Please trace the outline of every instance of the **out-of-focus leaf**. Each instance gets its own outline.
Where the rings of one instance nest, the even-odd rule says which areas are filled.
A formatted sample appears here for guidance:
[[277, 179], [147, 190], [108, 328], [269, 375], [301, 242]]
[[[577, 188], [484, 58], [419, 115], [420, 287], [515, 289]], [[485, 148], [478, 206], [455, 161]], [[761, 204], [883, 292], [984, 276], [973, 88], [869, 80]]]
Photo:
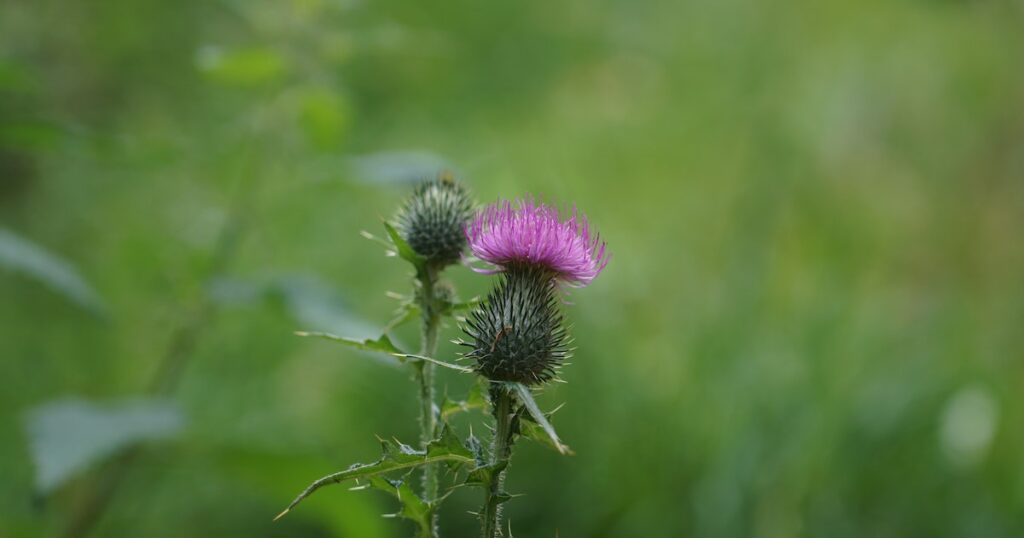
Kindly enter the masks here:
[[8, 59], [0, 59], [0, 89], [4, 89], [10, 91], [25, 92], [33, 90], [37, 88], [37, 84], [29, 74], [28, 70]]
[[475, 463], [474, 454], [447, 428], [442, 428], [441, 435], [427, 446], [426, 450], [417, 450], [407, 445], [395, 441], [381, 440], [382, 456], [378, 461], [368, 464], [355, 464], [345, 470], [324, 477], [314, 482], [308, 487], [283, 511], [274, 520], [281, 518], [311, 494], [324, 486], [341, 483], [348, 480], [373, 477], [387, 473], [412, 469], [426, 464], [445, 462], [457, 467]]
[[250, 87], [263, 85], [280, 80], [286, 71], [287, 65], [285, 58], [275, 50], [264, 47], [254, 47], [226, 51], [216, 46], [204, 46], [199, 51], [196, 59], [198, 67], [212, 79], [225, 85]]
[[28, 150], [38, 150], [51, 148], [57, 144], [60, 139], [62, 132], [58, 127], [38, 120], [24, 120], [19, 122], [8, 121], [0, 126], [0, 143], [6, 146]]
[[28, 432], [31, 456], [36, 466], [36, 487], [39, 493], [48, 493], [91, 465], [139, 442], [171, 438], [181, 430], [184, 420], [180, 410], [170, 401], [155, 399], [131, 399], [102, 405], [80, 399], [70, 398], [48, 403], [30, 410], [26, 415], [26, 428]]
[[300, 274], [280, 277], [270, 286], [270, 292], [279, 294], [282, 298], [289, 314], [302, 326], [325, 332], [338, 331], [364, 338], [368, 338], [380, 333], [371, 324], [353, 315], [334, 288], [315, 275]]
[[41, 281], [82, 307], [95, 313], [103, 313], [105, 308], [101, 298], [70, 264], [32, 242], [19, 236], [8, 230], [0, 228], [0, 264]]
[[225, 276], [214, 277], [206, 284], [206, 292], [211, 301], [224, 306], [237, 306], [246, 305], [268, 298], [278, 300], [298, 325], [325, 332], [345, 332], [365, 339], [380, 333], [375, 327], [352, 312], [336, 289], [315, 274], [300, 274], [282, 275], [270, 280], [255, 281]]
[[470, 389], [465, 400], [452, 400], [445, 396], [440, 405], [440, 414], [442, 419], [446, 419], [458, 413], [479, 409], [487, 409], [488, 402], [484, 393], [484, 380], [473, 385]]
[[205, 290], [209, 299], [220, 305], [240, 305], [249, 304], [263, 297], [266, 287], [245, 280], [228, 277], [216, 277], [207, 282]]
[[523, 404], [532, 418], [543, 431], [554, 446], [561, 454], [566, 455], [572, 454], [571, 450], [561, 442], [557, 434], [545, 415], [539, 408], [535, 401], [529, 388], [521, 383], [507, 383], [507, 385], [517, 396]]
[[444, 158], [434, 153], [423, 151], [390, 151], [359, 156], [351, 158], [350, 162], [354, 178], [362, 182], [380, 184], [410, 184], [434, 177], [442, 170], [452, 170], [453, 166]]
[[337, 149], [343, 140], [349, 124], [351, 115], [348, 102], [342, 95], [327, 88], [318, 87], [305, 90], [300, 97], [300, 122], [306, 136], [318, 149], [325, 150]]

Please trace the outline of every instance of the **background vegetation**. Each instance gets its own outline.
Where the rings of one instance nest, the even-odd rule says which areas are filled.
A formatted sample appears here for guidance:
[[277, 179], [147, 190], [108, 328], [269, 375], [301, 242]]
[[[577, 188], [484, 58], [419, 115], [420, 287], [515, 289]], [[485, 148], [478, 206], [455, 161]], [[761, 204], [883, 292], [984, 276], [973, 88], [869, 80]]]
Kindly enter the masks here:
[[[74, 413], [156, 393], [171, 416], [140, 414], [147, 450], [139, 454], [95, 528], [97, 536], [405, 536], [406, 524], [380, 518], [392, 501], [370, 492], [328, 488], [276, 525], [269, 521], [311, 479], [378, 453], [374, 434], [416, 440], [416, 405], [407, 371], [324, 342], [295, 338], [292, 330], [316, 328], [370, 337], [396, 306], [382, 292], [408, 290], [408, 270], [357, 235], [391, 214], [413, 180], [452, 166], [484, 202], [529, 192], [584, 209], [606, 237], [615, 258], [593, 287], [574, 293], [569, 314], [580, 347], [566, 380], [540, 397], [546, 408], [568, 402], [554, 422], [577, 455], [567, 458], [526, 442], [518, 451], [508, 488], [528, 494], [509, 505], [515, 536], [864, 536], [1024, 536], [1024, 331], [1024, 31], [1024, 5], [1010, 0], [615, 2], [473, 2], [17, 0], [0, 3], [0, 230], [0, 414], [0, 537], [57, 535], [124, 460], [82, 471], [71, 462], [98, 430]], [[448, 536], [474, 536], [476, 492], [464, 492], [446, 505], [442, 520]], [[486, 290], [488, 280], [459, 268], [451, 273], [466, 298]], [[75, 419], [46, 430], [39, 409], [60, 400]], [[469, 379], [441, 373], [452, 395], [464, 391]], [[39, 458], [60, 464], [46, 480], [39, 476]], [[47, 440], [53, 429], [83, 438]], [[480, 416], [458, 426], [483, 428]]]

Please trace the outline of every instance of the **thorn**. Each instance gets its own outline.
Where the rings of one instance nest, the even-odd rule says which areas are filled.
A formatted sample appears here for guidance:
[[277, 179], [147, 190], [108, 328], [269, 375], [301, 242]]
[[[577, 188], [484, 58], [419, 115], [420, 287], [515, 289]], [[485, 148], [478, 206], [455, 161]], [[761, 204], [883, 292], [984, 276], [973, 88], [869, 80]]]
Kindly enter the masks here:
[[302, 337], [310, 336], [310, 333], [306, 331], [294, 331], [294, 335]]
[[287, 508], [284, 510], [275, 517], [274, 517], [272, 521], [275, 522], [277, 521], [287, 514], [290, 510], [290, 508]]

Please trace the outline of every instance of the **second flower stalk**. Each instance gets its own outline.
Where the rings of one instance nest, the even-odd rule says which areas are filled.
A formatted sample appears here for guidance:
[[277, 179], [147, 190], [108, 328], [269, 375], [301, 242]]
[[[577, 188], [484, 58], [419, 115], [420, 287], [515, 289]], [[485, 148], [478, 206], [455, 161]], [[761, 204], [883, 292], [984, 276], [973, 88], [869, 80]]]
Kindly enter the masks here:
[[[437, 351], [439, 334], [445, 307], [451, 304], [454, 294], [450, 286], [440, 280], [440, 274], [447, 266], [459, 261], [466, 244], [464, 229], [473, 212], [473, 202], [464, 188], [453, 180], [449, 174], [443, 174], [438, 180], [421, 183], [402, 206], [396, 218], [399, 233], [412, 249], [421, 259], [416, 268], [415, 285], [415, 302], [421, 314], [421, 337], [420, 356], [434, 357]], [[437, 434], [437, 409], [435, 404], [434, 365], [424, 360], [414, 363], [420, 406], [420, 448], [425, 450]], [[424, 465], [422, 480], [422, 499], [430, 504], [437, 499], [439, 490], [437, 464]], [[431, 535], [436, 534], [437, 522], [435, 513], [431, 518]]]

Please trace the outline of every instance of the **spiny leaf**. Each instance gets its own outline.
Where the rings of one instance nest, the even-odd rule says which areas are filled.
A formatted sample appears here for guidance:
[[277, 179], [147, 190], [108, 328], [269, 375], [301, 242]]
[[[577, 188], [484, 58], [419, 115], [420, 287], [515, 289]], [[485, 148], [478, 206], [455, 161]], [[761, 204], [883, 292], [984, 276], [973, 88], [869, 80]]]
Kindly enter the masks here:
[[475, 464], [473, 453], [459, 441], [449, 428], [445, 427], [442, 431], [440, 437], [428, 444], [426, 450], [417, 450], [396, 441], [381, 440], [382, 456], [378, 461], [367, 464], [354, 464], [347, 469], [324, 477], [314, 482], [295, 498], [287, 508], [274, 519], [280, 519], [306, 498], [317, 490], [325, 486], [340, 483], [351, 479], [368, 478], [395, 471], [406, 470], [433, 463], [446, 462], [457, 464]]
[[404, 518], [413, 521], [422, 528], [429, 528], [434, 507], [419, 497], [407, 482], [402, 480], [392, 480], [380, 475], [369, 477], [368, 482], [372, 488], [388, 493], [396, 498], [401, 504], [400, 510], [391, 516]]
[[444, 301], [442, 302], [441, 311], [443, 315], [452, 316], [457, 313], [470, 311], [478, 306], [481, 302], [481, 298], [478, 296], [464, 302], [456, 302]]
[[474, 456], [478, 466], [486, 465], [486, 458], [481, 441], [471, 431], [466, 441], [466, 446]]
[[564, 455], [573, 454], [571, 450], [561, 442], [557, 434], [545, 415], [541, 411], [535, 401], [529, 388], [521, 383], [507, 383], [507, 386], [512, 389], [522, 402], [532, 418], [542, 429], [558, 451]]
[[360, 235], [366, 239], [370, 240], [381, 245], [388, 249], [393, 248], [393, 244], [384, 239], [377, 236], [365, 230], [360, 231]]
[[365, 339], [361, 340], [352, 338], [339, 336], [323, 332], [316, 332], [296, 331], [296, 336], [321, 338], [340, 343], [347, 346], [362, 350], [385, 353], [397, 358], [401, 362], [410, 359], [414, 361], [423, 361], [465, 373], [473, 373], [474, 369], [438, 360], [434, 358], [420, 355], [404, 353], [394, 345], [386, 333], [376, 339]]
[[492, 464], [480, 465], [471, 470], [467, 476], [464, 485], [472, 485], [488, 487], [507, 466], [508, 461], [502, 461]]
[[401, 359], [405, 354], [393, 344], [387, 334], [382, 335], [376, 339], [358, 339], [339, 336], [323, 332], [316, 332], [298, 331], [293, 334], [303, 337], [313, 337], [320, 338], [340, 343], [349, 347], [362, 350], [385, 353]]
[[476, 371], [472, 368], [466, 367], [450, 363], [433, 358], [425, 356], [413, 354], [404, 354], [400, 353], [398, 354], [393, 354], [397, 357], [404, 359], [411, 359], [429, 362], [433, 364], [464, 373], [473, 373]]
[[446, 419], [453, 415], [462, 412], [466, 412], [477, 409], [486, 409], [489, 404], [484, 394], [483, 380], [473, 385], [470, 389], [465, 400], [452, 400], [445, 396], [442, 401], [440, 407], [440, 414], [442, 419]]
[[575, 453], [567, 446], [556, 443], [539, 424], [533, 421], [522, 420], [519, 424], [519, 434], [524, 437], [531, 439], [543, 445], [567, 455], [575, 455]]
[[385, 326], [383, 332], [387, 333], [400, 326], [416, 319], [420, 316], [421, 310], [419, 306], [413, 302], [406, 302], [401, 305], [396, 313], [394, 318]]
[[[442, 422], [442, 425], [439, 437], [428, 444], [426, 451], [428, 458], [434, 455], [455, 454], [475, 461], [475, 454], [470, 446], [462, 443], [450, 427], [446, 422]], [[462, 464], [463, 460], [452, 460], [448, 463]]]
[[426, 262], [425, 258], [416, 253], [412, 248], [391, 224], [384, 220], [383, 224], [393, 245], [398, 256], [412, 264], [418, 271], [422, 270]]

